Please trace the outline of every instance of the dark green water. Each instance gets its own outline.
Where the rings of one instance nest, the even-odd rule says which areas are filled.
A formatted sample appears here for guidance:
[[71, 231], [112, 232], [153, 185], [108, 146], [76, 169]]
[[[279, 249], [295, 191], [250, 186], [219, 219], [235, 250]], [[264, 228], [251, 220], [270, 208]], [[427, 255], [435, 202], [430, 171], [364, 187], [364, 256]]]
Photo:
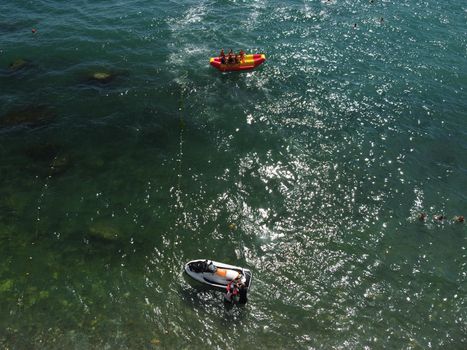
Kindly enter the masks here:
[[[27, 1], [13, 0], [0, 3], [0, 349], [220, 349], [234, 345], [241, 349], [465, 349], [467, 345], [466, 274], [466, 225], [452, 220], [455, 215], [467, 215], [467, 4], [461, 0], [433, 1], [226, 1]], [[246, 307], [224, 307], [222, 294], [190, 283], [182, 273], [184, 262], [203, 257], [251, 268], [255, 278]], [[221, 74], [207, 63], [223, 47], [266, 53], [268, 61], [254, 72]], [[96, 71], [111, 74], [104, 83], [91, 78]], [[429, 214], [425, 223], [416, 219], [420, 211]], [[431, 216], [442, 214], [448, 218], [438, 223]]]

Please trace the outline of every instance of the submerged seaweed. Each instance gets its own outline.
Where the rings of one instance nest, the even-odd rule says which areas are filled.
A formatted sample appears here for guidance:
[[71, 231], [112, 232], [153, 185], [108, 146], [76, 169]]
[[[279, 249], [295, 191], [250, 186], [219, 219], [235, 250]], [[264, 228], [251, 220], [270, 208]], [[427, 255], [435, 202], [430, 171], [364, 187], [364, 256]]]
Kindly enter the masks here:
[[56, 117], [56, 113], [52, 111], [49, 107], [41, 105], [37, 106], [29, 106], [25, 108], [19, 110], [15, 110], [11, 111], [0, 118], [0, 128], [10, 127], [17, 126], [37, 127], [51, 123]]
[[24, 151], [25, 155], [29, 157], [31, 160], [38, 161], [42, 161], [51, 162], [59, 154], [60, 148], [58, 145], [50, 143], [46, 143], [44, 144], [34, 145], [27, 147]]
[[29, 61], [28, 61], [24, 59], [20, 58], [15, 60], [9, 64], [9, 70], [12, 71], [18, 71], [22, 69], [27, 67], [29, 65]]

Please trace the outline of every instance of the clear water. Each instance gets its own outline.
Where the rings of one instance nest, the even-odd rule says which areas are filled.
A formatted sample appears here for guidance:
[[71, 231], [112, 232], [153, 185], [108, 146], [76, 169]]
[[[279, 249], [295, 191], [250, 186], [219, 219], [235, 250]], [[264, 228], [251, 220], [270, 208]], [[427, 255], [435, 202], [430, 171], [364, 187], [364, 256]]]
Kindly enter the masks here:
[[[348, 349], [465, 349], [467, 345], [466, 300], [466, 224], [452, 222], [455, 215], [467, 215], [467, 3], [461, 0], [365, 1], [147, 1], [32, 1], [9, 0], [0, 2], [0, 349], [89, 349], [224, 348], [234, 345], [239, 348]], [[225, 307], [221, 294], [192, 283], [181, 273], [184, 262], [197, 258], [209, 258], [250, 268], [255, 276], [246, 307]], [[222, 48], [266, 53], [268, 61], [253, 72], [223, 74], [210, 67], [207, 60]], [[111, 74], [109, 81], [99, 82], [91, 78], [96, 71]], [[425, 223], [416, 219], [420, 211], [429, 215]], [[440, 213], [448, 218], [439, 223], [431, 218]]]

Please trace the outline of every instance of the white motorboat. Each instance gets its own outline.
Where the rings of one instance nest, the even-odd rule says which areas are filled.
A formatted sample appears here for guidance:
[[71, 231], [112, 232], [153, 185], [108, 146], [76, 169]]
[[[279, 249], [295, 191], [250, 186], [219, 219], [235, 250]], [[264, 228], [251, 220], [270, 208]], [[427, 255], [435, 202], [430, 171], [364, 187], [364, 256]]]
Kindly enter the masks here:
[[194, 279], [204, 284], [221, 289], [226, 290], [227, 285], [233, 281], [237, 281], [245, 286], [247, 290], [251, 288], [252, 278], [252, 272], [248, 269], [211, 260], [203, 259], [199, 259], [197, 260], [192, 260], [185, 264], [185, 272]]

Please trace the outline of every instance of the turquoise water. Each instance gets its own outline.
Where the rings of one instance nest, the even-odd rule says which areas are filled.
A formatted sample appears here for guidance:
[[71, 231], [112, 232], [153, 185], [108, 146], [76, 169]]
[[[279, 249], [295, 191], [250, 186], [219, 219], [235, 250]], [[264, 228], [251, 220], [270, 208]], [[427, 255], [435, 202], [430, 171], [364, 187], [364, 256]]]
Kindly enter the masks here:
[[[241, 349], [382, 349], [463, 349], [467, 346], [466, 271], [466, 225], [452, 220], [455, 215], [467, 215], [467, 4], [463, 0], [363, 1], [96, 1], [10, 0], [0, 5], [0, 349], [90, 349], [225, 348], [234, 345]], [[181, 272], [185, 261], [204, 257], [250, 268], [255, 277], [246, 307], [225, 307], [221, 294], [191, 283]], [[207, 63], [221, 48], [266, 53], [268, 61], [253, 72], [221, 74]], [[104, 82], [92, 78], [96, 72], [110, 74]], [[448, 218], [438, 223], [431, 216], [443, 214]], [[429, 216], [424, 223], [416, 218], [421, 211]]]

